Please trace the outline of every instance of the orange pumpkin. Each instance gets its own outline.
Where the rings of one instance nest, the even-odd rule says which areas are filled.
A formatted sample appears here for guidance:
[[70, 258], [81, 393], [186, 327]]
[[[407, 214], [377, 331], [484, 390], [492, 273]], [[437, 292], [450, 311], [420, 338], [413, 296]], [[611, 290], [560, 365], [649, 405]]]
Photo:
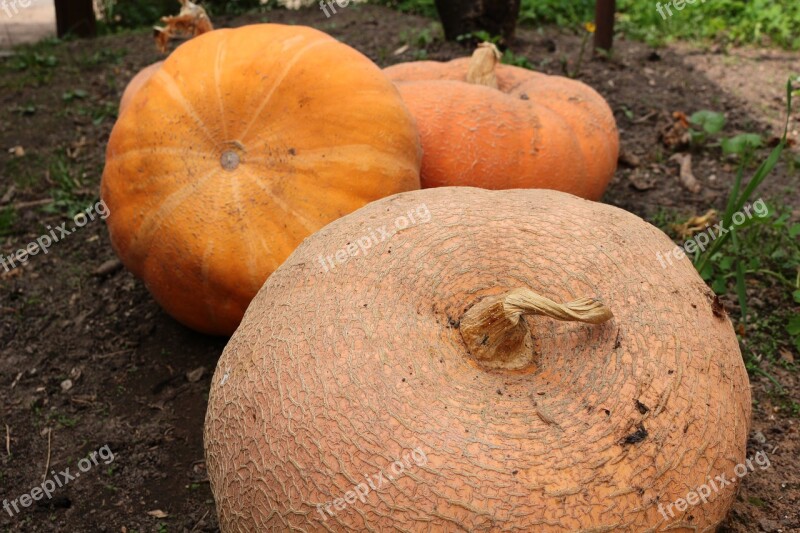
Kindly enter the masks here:
[[420, 147], [416, 128], [395, 87], [369, 59], [325, 34], [311, 28], [267, 24], [208, 32], [178, 47], [130, 99], [113, 130], [109, 141], [101, 193], [111, 212], [108, 222], [113, 246], [128, 269], [143, 280], [158, 302], [173, 316], [190, 327], [206, 333], [229, 334], [235, 330], [249, 302], [266, 279], [305, 237], [332, 221], [380, 197], [419, 188]]
[[423, 187], [458, 185], [491, 189], [544, 188], [559, 190], [590, 199], [600, 199], [616, 169], [619, 141], [613, 114], [604, 99], [590, 87], [576, 80], [546, 75], [517, 67], [498, 64], [499, 53], [494, 45], [483, 44], [472, 57], [445, 62], [424, 61], [400, 64], [383, 69], [387, 76], [395, 82], [418, 124], [424, 152], [421, 176]]
[[133, 97], [155, 73], [160, 68], [164, 61], [160, 61], [146, 67], [138, 72], [131, 80], [126, 87], [121, 98], [119, 109], [119, 114], [121, 115], [130, 102]]
[[[205, 425], [206, 462], [222, 531], [399, 531], [572, 532], [715, 531], [735, 498], [735, 486], [723, 487], [689, 506], [670, 505], [718, 475], [733, 476], [734, 467], [744, 461], [751, 407], [748, 380], [735, 333], [720, 304], [686, 257], [663, 269], [657, 256], [676, 246], [666, 235], [632, 214], [613, 207], [546, 190], [489, 191], [470, 188], [438, 188], [400, 194], [373, 203], [333, 223], [306, 240], [263, 286], [219, 361], [211, 386]], [[380, 229], [388, 236], [333, 269], [324, 269], [319, 259]]]

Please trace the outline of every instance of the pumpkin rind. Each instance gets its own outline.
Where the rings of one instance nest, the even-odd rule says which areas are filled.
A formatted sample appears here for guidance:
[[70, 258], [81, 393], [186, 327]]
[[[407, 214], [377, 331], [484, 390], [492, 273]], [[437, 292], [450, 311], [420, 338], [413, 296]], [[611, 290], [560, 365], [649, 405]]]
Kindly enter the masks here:
[[495, 66], [498, 90], [465, 82], [471, 59], [462, 58], [444, 63], [426, 61], [400, 64], [383, 69], [387, 76], [394, 81], [417, 122], [423, 146], [422, 187], [471, 186], [490, 189], [543, 188], [558, 190], [595, 200], [600, 199], [616, 169], [619, 147], [619, 140], [613, 113], [603, 98], [590, 87], [578, 81], [556, 76], [550, 76], [517, 67], [499, 64]]
[[164, 61], [159, 61], [148, 66], [139, 71], [131, 80], [126, 87], [121, 98], [119, 109], [119, 114], [121, 115], [127, 107], [133, 97], [155, 73], [160, 68]]
[[[662, 269], [656, 254], [673, 249], [674, 243], [658, 229], [619, 209], [554, 191], [488, 191], [466, 188], [438, 188], [397, 195], [374, 203], [331, 224], [305, 241], [263, 286], [220, 360], [212, 381], [204, 433], [208, 471], [222, 531], [542, 531], [712, 531], [722, 521], [736, 494], [733, 485], [719, 490], [708, 500], [666, 520], [658, 510], [743, 461], [751, 409], [748, 380], [732, 325], [688, 259]], [[488, 371], [473, 362], [462, 339], [459, 320], [482, 298], [522, 286], [561, 303], [587, 296], [600, 298], [614, 318], [600, 325], [559, 322], [539, 316], [524, 319], [531, 332], [538, 366], [530, 371]], [[332, 269], [324, 270], [318, 259], [424, 205], [431, 221], [408, 227]], [[324, 515], [324, 507], [409, 453], [418, 447], [428, 459], [359, 500]]]
[[127, 268], [143, 280], [158, 302], [173, 316], [190, 327], [206, 333], [229, 334], [236, 328], [249, 302], [265, 280], [304, 238], [333, 220], [383, 196], [419, 188], [420, 147], [414, 122], [394, 87], [368, 58], [325, 34], [311, 28], [267, 24], [208, 32], [181, 45], [133, 96], [110, 136], [101, 193], [111, 212], [108, 221], [112, 243]]

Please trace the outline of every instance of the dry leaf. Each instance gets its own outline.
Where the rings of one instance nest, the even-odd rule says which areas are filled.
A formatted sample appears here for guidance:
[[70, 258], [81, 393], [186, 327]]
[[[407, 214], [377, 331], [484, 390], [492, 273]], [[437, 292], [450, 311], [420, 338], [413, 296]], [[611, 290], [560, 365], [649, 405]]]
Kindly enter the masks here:
[[696, 234], [703, 231], [716, 222], [717, 218], [717, 212], [713, 209], [709, 209], [704, 215], [691, 217], [685, 222], [681, 224], [673, 224], [672, 227], [675, 232], [683, 239], [687, 239], [692, 237]]
[[205, 10], [200, 6], [188, 0], [180, 0], [182, 4], [182, 8], [177, 16], [170, 16], [162, 17], [161, 21], [165, 24], [165, 27], [155, 27], [154, 32], [156, 43], [159, 50], [163, 53], [167, 53], [169, 42], [174, 39], [194, 37], [213, 30], [213, 25]]
[[169, 516], [166, 512], [156, 509], [158, 510], [148, 511], [147, 514], [149, 515], [156, 518], [165, 518]]
[[674, 112], [672, 115], [674, 122], [661, 130], [661, 140], [665, 146], [671, 149], [681, 148], [688, 145], [691, 139], [689, 131], [689, 121], [687, 116], [681, 112]]

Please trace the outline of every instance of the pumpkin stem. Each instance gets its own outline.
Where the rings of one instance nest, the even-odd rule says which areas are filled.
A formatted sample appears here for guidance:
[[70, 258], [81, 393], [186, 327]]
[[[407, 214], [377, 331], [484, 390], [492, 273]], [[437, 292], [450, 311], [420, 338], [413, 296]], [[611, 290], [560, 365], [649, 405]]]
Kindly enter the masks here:
[[487, 86], [493, 88], [498, 88], [495, 70], [495, 66], [502, 56], [499, 50], [494, 44], [488, 42], [484, 42], [479, 44], [471, 58], [466, 78], [467, 82], [469, 83]]
[[460, 329], [462, 337], [472, 358], [483, 367], [494, 369], [519, 370], [530, 366], [534, 363], [533, 342], [530, 331], [525, 321], [519, 319], [524, 315], [540, 315], [563, 321], [575, 321], [593, 324], [601, 324], [613, 318], [612, 311], [595, 298], [582, 298], [568, 303], [560, 304], [525, 288], [519, 288], [500, 295], [487, 297], [479, 301], [465, 313], [460, 322]]

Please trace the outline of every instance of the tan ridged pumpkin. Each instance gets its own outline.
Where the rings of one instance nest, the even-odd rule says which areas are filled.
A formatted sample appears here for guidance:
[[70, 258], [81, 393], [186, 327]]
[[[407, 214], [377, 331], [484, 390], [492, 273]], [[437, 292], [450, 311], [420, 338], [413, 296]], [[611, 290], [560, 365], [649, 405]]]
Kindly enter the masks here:
[[[222, 531], [410, 531], [573, 532], [714, 531], [734, 500], [735, 486], [722, 488], [701, 504], [679, 510], [669, 505], [721, 473], [728, 476], [744, 458], [751, 407], [748, 380], [733, 328], [720, 304], [686, 258], [663, 269], [656, 255], [675, 248], [669, 237], [629, 212], [549, 190], [488, 191], [469, 188], [439, 188], [401, 194], [375, 202], [333, 223], [306, 240], [264, 285], [221, 357], [212, 381], [204, 435], [208, 470]], [[350, 243], [366, 245], [334, 266], [327, 260]]]
[[167, 312], [193, 329], [214, 334], [232, 334], [258, 288], [304, 238], [330, 222], [384, 196], [419, 188], [420, 147], [416, 128], [396, 89], [367, 57], [316, 29], [267, 24], [213, 31], [179, 46], [128, 102], [112, 132], [108, 146], [101, 193], [111, 212], [108, 222], [112, 244], [126, 267], [139, 277]]
[[418, 124], [424, 151], [421, 179], [423, 187], [456, 186], [471, 186], [489, 189], [542, 188], [564, 191], [589, 199], [600, 199], [616, 169], [619, 147], [618, 133], [612, 111], [602, 97], [593, 89], [579, 81], [557, 76], [550, 76], [513, 66], [497, 64], [499, 55], [493, 45], [478, 47], [472, 58], [461, 58], [447, 62], [423, 61], [399, 64], [383, 69], [387, 76], [395, 82]]

